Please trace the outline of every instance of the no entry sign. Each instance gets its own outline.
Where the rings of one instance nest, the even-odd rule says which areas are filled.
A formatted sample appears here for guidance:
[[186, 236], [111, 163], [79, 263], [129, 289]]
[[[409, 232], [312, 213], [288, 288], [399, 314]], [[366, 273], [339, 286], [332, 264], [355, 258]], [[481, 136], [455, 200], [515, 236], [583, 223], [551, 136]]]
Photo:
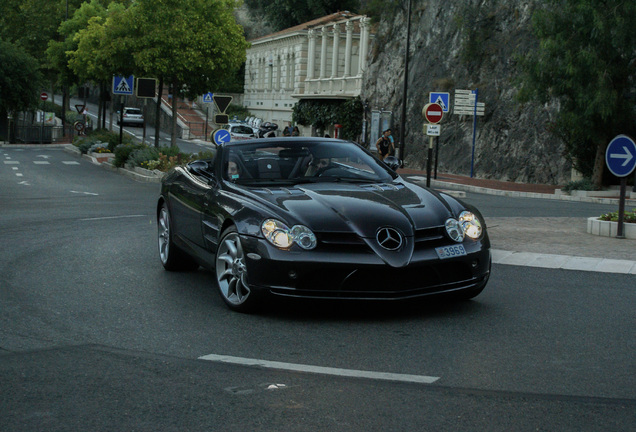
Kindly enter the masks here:
[[48, 94], [46, 92], [42, 92], [40, 95], [40, 97], [42, 101], [46, 101], [48, 98]]
[[442, 120], [443, 116], [443, 108], [439, 104], [435, 103], [430, 103], [425, 105], [422, 112], [427, 121], [432, 124], [437, 124]]

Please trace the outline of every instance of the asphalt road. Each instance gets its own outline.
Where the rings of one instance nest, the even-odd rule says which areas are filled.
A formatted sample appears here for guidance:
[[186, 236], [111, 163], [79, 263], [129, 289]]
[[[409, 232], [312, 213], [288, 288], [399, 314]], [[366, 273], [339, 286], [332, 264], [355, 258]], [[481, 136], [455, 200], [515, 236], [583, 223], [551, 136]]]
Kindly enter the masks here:
[[[383, 431], [444, 430], [534, 431], [539, 430], [636, 431], [635, 318], [635, 276], [495, 265], [488, 288], [474, 301], [457, 304], [358, 304], [279, 302], [257, 316], [229, 312], [212, 286], [210, 272], [165, 273], [157, 257], [154, 209], [159, 185], [136, 182], [58, 149], [0, 147], [0, 431], [49, 430], [145, 430]], [[502, 219], [516, 216], [541, 217], [599, 210], [579, 207], [560, 208], [561, 204], [545, 200], [521, 200], [516, 206], [507, 198], [494, 198], [482, 205]], [[267, 361], [280, 363], [270, 368]]]

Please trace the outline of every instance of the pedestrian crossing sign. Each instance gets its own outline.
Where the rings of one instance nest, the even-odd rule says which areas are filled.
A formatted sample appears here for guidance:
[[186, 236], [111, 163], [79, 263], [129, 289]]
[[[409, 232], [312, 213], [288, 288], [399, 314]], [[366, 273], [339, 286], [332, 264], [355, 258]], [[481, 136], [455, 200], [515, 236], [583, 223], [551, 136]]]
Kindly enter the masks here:
[[203, 103], [212, 103], [213, 101], [213, 93], [211, 92], [207, 92], [209, 93], [204, 94], [202, 99]]
[[429, 92], [429, 103], [435, 103], [441, 106], [444, 113], [448, 113], [450, 108], [450, 94], [446, 92]]
[[118, 76], [113, 76], [113, 82], [112, 93], [122, 95], [132, 95], [134, 88], [134, 76], [132, 75], [128, 77]]

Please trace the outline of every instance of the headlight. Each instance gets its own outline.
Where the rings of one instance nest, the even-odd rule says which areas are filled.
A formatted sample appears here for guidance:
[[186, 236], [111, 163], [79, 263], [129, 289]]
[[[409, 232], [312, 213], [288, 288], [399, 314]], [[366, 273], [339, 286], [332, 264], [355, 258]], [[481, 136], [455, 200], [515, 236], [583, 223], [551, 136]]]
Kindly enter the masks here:
[[447, 232], [451, 239], [457, 242], [462, 242], [464, 238], [464, 232], [460, 223], [456, 219], [450, 218], [445, 223], [445, 227]]
[[262, 223], [261, 230], [266, 239], [273, 245], [282, 249], [289, 249], [295, 242], [302, 248], [307, 250], [315, 248], [317, 244], [317, 240], [315, 235], [308, 227], [301, 225], [294, 225], [291, 229], [281, 222], [274, 219], [267, 219]]
[[459, 217], [459, 221], [462, 227], [463, 232], [472, 239], [478, 239], [482, 234], [483, 230], [482, 225], [476, 215], [471, 212], [467, 211], [463, 211]]

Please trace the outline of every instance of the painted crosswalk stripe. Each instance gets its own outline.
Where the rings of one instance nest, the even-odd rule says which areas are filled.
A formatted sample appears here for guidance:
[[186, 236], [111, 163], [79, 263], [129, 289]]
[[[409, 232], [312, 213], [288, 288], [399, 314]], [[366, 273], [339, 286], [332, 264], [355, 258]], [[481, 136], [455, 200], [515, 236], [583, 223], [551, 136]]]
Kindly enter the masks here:
[[335, 368], [291, 363], [280, 362], [220, 355], [210, 354], [198, 358], [202, 360], [248, 366], [255, 366], [288, 371], [303, 372], [325, 375], [348, 377], [372, 379], [377, 380], [396, 381], [414, 383], [430, 384], [438, 380], [439, 377], [382, 372]]
[[50, 162], [46, 161], [33, 161], [34, 164], [43, 165], [50, 165]]
[[75, 161], [62, 161], [63, 164], [68, 165], [79, 165], [79, 162]]

